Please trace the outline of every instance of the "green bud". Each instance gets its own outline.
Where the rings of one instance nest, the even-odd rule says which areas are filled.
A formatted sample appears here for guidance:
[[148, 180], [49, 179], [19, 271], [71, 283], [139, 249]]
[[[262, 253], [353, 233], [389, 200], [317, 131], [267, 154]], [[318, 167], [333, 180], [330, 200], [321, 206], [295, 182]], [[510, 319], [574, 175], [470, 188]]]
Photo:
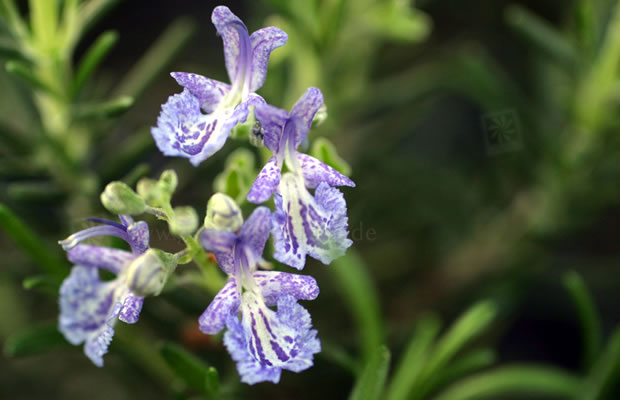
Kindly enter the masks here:
[[137, 192], [148, 204], [155, 205], [154, 203], [157, 203], [160, 198], [159, 189], [157, 185], [157, 181], [149, 178], [143, 178], [138, 181], [137, 186]]
[[327, 119], [328, 115], [327, 108], [325, 104], [323, 104], [319, 109], [315, 115], [312, 122], [312, 127], [317, 127], [319, 126]]
[[177, 173], [173, 170], [169, 169], [164, 171], [161, 175], [158, 183], [160, 187], [164, 192], [170, 196], [173, 194], [176, 189], [178, 182]]
[[131, 262], [126, 271], [126, 281], [129, 287], [134, 294], [141, 297], [148, 296], [155, 296], [160, 294], [166, 283], [169, 276], [176, 267], [177, 261], [174, 255], [158, 249], [150, 249]]
[[198, 215], [194, 208], [187, 206], [182, 207], [175, 207], [173, 215], [169, 222], [170, 231], [174, 234], [179, 235], [190, 235], [195, 232], [198, 227], [199, 221]]
[[204, 220], [204, 227], [210, 229], [226, 230], [235, 232], [240, 229], [243, 223], [243, 217], [240, 209], [236, 202], [230, 197], [222, 193], [215, 193], [210, 199], [207, 205], [206, 216]]
[[146, 206], [144, 200], [139, 196], [128, 186], [122, 182], [116, 181], [108, 184], [100, 197], [102, 203], [106, 209], [115, 214], [125, 214], [134, 215], [144, 213]]

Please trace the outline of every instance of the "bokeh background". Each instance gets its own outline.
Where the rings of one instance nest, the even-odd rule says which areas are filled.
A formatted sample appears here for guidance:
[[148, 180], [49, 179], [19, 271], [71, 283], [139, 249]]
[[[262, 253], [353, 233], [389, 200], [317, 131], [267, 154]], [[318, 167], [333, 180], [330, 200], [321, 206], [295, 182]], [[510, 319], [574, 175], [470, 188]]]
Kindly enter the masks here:
[[[479, 373], [481, 382], [496, 382], [482, 374], [518, 364], [539, 365], [560, 370], [572, 379], [557, 383], [581, 399], [620, 399], [619, 369], [620, 223], [620, 9], [617, 1], [417, 0], [270, 0], [229, 2], [140, 0], [132, 1], [91, 1], [102, 7], [71, 51], [60, 58], [67, 78], [104, 32], [118, 32], [118, 40], [92, 75], [66, 100], [50, 100], [47, 91], [14, 66], [25, 65], [53, 86], [66, 87], [68, 82], [54, 82], [55, 57], [27, 61], [5, 18], [0, 21], [0, 59], [8, 66], [0, 71], [0, 227], [0, 340], [5, 346], [0, 361], [0, 399], [158, 399], [203, 397], [162, 360], [161, 347], [173, 342], [219, 372], [222, 392], [215, 398], [250, 399], [346, 399], [370, 360], [372, 370], [382, 370], [373, 360], [377, 345], [384, 344], [391, 350], [387, 389], [379, 398], [433, 398], [452, 387]], [[250, 32], [267, 25], [278, 25], [290, 35], [289, 44], [273, 53], [265, 86], [259, 92], [269, 103], [288, 109], [309, 85], [322, 88], [329, 117], [311, 132], [307, 150], [321, 153], [332, 165], [349, 172], [358, 187], [344, 190], [349, 207], [349, 227], [355, 243], [346, 257], [327, 267], [311, 260], [304, 271], [317, 277], [322, 292], [317, 300], [303, 304], [310, 310], [324, 347], [313, 368], [300, 374], [284, 372], [280, 384], [242, 385], [220, 340], [200, 334], [196, 320], [211, 298], [197, 287], [179, 287], [147, 302], [139, 325], [120, 326], [103, 369], [94, 367], [78, 347], [67, 345], [56, 331], [58, 281], [69, 269], [57, 241], [84, 227], [84, 216], [109, 217], [97, 200], [105, 184], [115, 179], [133, 183], [142, 176], [156, 177], [166, 168], [176, 169], [180, 182], [173, 203], [194, 206], [202, 215], [219, 173], [234, 170], [236, 149], [247, 148], [259, 168], [263, 154], [242, 137], [230, 140], [222, 151], [194, 169], [185, 159], [167, 159], [158, 152], [149, 133], [166, 98], [180, 91], [168, 71], [189, 71], [227, 82], [221, 45], [209, 18], [214, 5], [224, 4], [244, 20]], [[436, 380], [406, 377], [407, 365], [429, 365], [434, 347], [429, 343], [419, 351], [429, 353], [416, 362], [409, 346], [413, 333], [428, 330], [441, 318], [440, 337], [461, 315], [482, 300], [494, 316], [441, 368], [427, 373]], [[518, 374], [509, 390], [487, 393], [487, 399], [571, 398], [561, 391], [524, 389], [532, 379]], [[153, 245], [171, 252], [181, 247], [162, 223], [150, 219]], [[440, 375], [471, 353], [480, 358], [457, 376]], [[239, 168], [228, 191], [243, 190], [248, 169]], [[131, 95], [132, 107], [102, 108], [100, 101], [113, 101]], [[40, 0], [14, 2], [25, 19]]]

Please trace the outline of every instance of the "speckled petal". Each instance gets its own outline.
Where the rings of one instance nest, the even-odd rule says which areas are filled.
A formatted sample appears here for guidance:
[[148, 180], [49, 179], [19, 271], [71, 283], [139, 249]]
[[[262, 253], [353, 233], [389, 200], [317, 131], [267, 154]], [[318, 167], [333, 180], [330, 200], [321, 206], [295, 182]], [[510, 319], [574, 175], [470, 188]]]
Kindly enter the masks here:
[[96, 269], [101, 268], [118, 274], [125, 266], [136, 258], [136, 255], [122, 250], [98, 246], [81, 244], [74, 247], [67, 252], [68, 259], [75, 264], [86, 266]]
[[275, 154], [279, 153], [280, 142], [283, 133], [283, 129], [288, 119], [288, 113], [284, 110], [278, 108], [267, 104], [263, 104], [255, 108], [255, 116], [258, 122], [259, 121], [264, 132], [264, 140], [265, 146]]
[[333, 168], [313, 157], [302, 153], [297, 153], [297, 158], [300, 162], [301, 168], [307, 188], [315, 188], [322, 182], [324, 182], [331, 186], [344, 186], [355, 187], [354, 182], [350, 179]]
[[295, 140], [295, 148], [297, 148], [305, 139], [309, 130], [310, 130], [314, 116], [323, 104], [323, 95], [319, 89], [311, 87], [307, 90], [292, 108], [290, 114], [290, 118], [296, 121], [297, 130]]
[[119, 319], [124, 322], [131, 324], [138, 322], [140, 313], [142, 309], [144, 298], [136, 296], [130, 293], [124, 297], [122, 305], [119, 315]]
[[272, 232], [275, 242], [275, 248], [274, 259], [300, 270], [304, 267], [306, 254], [328, 265], [334, 259], [343, 255], [346, 249], [351, 246], [352, 242], [348, 237], [346, 207], [345, 201], [341, 192], [323, 182], [317, 187], [314, 197], [308, 192], [304, 185], [303, 179], [287, 172], [282, 178], [278, 189], [279, 193], [275, 196], [276, 208], [274, 214]]
[[242, 320], [238, 320], [236, 316], [229, 316], [227, 323], [228, 329], [224, 337], [224, 342], [232, 357], [237, 363], [237, 368], [243, 382], [250, 384], [266, 381], [278, 383], [283, 369], [299, 372], [313, 366], [313, 355], [320, 351], [320, 343], [316, 336], [316, 330], [311, 329], [311, 321], [309, 313], [302, 307], [298, 305], [292, 296], [283, 296], [278, 299], [278, 308], [276, 312], [268, 308], [260, 297], [251, 292], [246, 292], [243, 296], [243, 301], [241, 306]]
[[280, 180], [281, 172], [276, 160], [275, 157], [271, 157], [259, 173], [250, 190], [247, 196], [248, 201], [255, 204], [259, 204], [269, 200], [277, 188]]
[[253, 275], [264, 299], [268, 306], [272, 306], [276, 304], [279, 297], [286, 295], [292, 296], [296, 299], [307, 300], [315, 300], [319, 293], [319, 288], [316, 281], [313, 277], [306, 275], [302, 275], [276, 271], [256, 271]]
[[267, 27], [254, 32], [250, 37], [250, 41], [252, 49], [252, 55], [250, 77], [249, 88], [252, 93], [257, 90], [263, 85], [267, 72], [267, 68], [270, 55], [273, 50], [284, 45], [288, 39], [287, 34], [278, 28], [274, 27]]
[[238, 237], [235, 233], [229, 231], [212, 229], [203, 229], [199, 238], [202, 247], [206, 250], [214, 253], [222, 270], [228, 274], [232, 274], [234, 268], [233, 249]]
[[218, 293], [200, 317], [199, 324], [201, 331], [207, 334], [216, 334], [224, 328], [227, 320], [230, 315], [236, 315], [239, 307], [240, 301], [239, 295], [234, 278], [230, 278], [224, 286]]
[[239, 233], [240, 241], [246, 245], [249, 245], [252, 249], [254, 253], [254, 257], [259, 258], [261, 257], [267, 240], [269, 238], [271, 227], [271, 211], [266, 207], [257, 207], [247, 219], [241, 228]]
[[229, 77], [232, 83], [243, 78], [249, 65], [251, 56], [251, 45], [247, 29], [243, 22], [225, 6], [219, 6], [214, 9], [211, 19], [223, 41], [224, 47], [225, 62]]
[[143, 221], [139, 221], [131, 224], [127, 228], [128, 241], [131, 247], [133, 252], [137, 254], [141, 254], [145, 252], [149, 249], [149, 240], [150, 236], [148, 224]]
[[200, 104], [200, 107], [207, 113], [213, 112], [219, 103], [230, 90], [230, 85], [214, 80], [205, 77], [194, 73], [172, 72], [171, 75], [177, 82], [181, 86], [189, 90], [191, 94], [197, 98]]

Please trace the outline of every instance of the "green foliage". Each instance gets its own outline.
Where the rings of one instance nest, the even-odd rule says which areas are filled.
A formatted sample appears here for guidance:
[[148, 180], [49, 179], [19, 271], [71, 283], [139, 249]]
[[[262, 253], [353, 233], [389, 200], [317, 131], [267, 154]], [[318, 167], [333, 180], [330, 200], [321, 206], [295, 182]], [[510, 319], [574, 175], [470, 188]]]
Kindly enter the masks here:
[[62, 335], [57, 329], [56, 324], [50, 324], [30, 328], [22, 332], [16, 333], [9, 337], [4, 344], [4, 354], [10, 357], [19, 357], [35, 355], [48, 351], [57, 346], [68, 344]]
[[384, 339], [383, 324], [381, 317], [378, 298], [366, 265], [354, 249], [349, 249], [346, 255], [333, 261], [333, 266], [330, 271], [336, 280], [344, 299], [352, 314], [359, 331], [361, 357], [364, 364], [368, 363], [378, 347], [382, 344]]
[[200, 392], [208, 395], [208, 398], [216, 398], [219, 390], [219, 377], [216, 369], [209, 366], [196, 356], [174, 343], [166, 342], [160, 346], [160, 353], [168, 365], [181, 380], [187, 385]]
[[244, 148], [240, 148], [231, 153], [227, 158], [224, 170], [213, 180], [214, 191], [226, 194], [233, 198], [239, 204], [245, 203], [245, 199], [257, 174], [255, 167], [255, 158], [252, 152]]
[[382, 345], [378, 347], [370, 358], [362, 373], [358, 379], [352, 392], [349, 398], [351, 400], [381, 400], [382, 394], [389, 368], [391, 355], [387, 347]]

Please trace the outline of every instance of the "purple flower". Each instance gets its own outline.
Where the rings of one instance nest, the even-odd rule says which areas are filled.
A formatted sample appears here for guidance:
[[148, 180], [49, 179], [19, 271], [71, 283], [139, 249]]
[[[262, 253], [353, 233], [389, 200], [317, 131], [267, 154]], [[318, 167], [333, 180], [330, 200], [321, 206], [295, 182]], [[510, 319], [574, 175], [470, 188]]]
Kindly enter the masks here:
[[[135, 222], [129, 216], [121, 216], [121, 224], [106, 220], [92, 219], [103, 224], [83, 230], [72, 235], [60, 243], [67, 252], [68, 259], [75, 264], [70, 274], [61, 285], [59, 302], [60, 308], [59, 329], [68, 341], [75, 345], [85, 343], [84, 352], [96, 366], [103, 366], [103, 356], [106, 352], [114, 334], [114, 326], [117, 319], [130, 324], [138, 321], [143, 302], [143, 296], [161, 289], [163, 277], [167, 276], [164, 266], [149, 247], [149, 232], [147, 224], [143, 221]], [[97, 236], [114, 236], [122, 239], [129, 244], [131, 251], [78, 243]], [[103, 282], [99, 277], [99, 269], [106, 270], [116, 275], [114, 279]]]
[[[250, 384], [265, 381], [278, 382], [283, 369], [299, 372], [313, 366], [313, 354], [320, 352], [320, 342], [316, 337], [317, 332], [312, 327], [309, 312], [297, 303], [297, 299], [312, 300], [318, 296], [319, 289], [313, 277], [274, 271], [258, 271], [255, 266], [260, 262], [265, 243], [269, 236], [271, 213], [266, 207], [258, 207], [236, 233], [224, 230], [204, 229], [200, 237], [201, 243], [206, 250], [214, 252], [220, 265], [230, 278], [199, 319], [200, 330], [208, 334], [216, 334], [225, 327], [224, 344], [237, 364], [237, 368], [243, 382]], [[270, 306], [276, 306], [278, 310], [272, 310]], [[237, 316], [240, 311], [241, 319]]]
[[265, 79], [270, 52], [285, 44], [288, 38], [286, 33], [275, 27], [269, 27], [258, 30], [249, 36], [247, 28], [240, 19], [224, 6], [215, 7], [212, 16], [212, 21], [223, 41], [226, 67], [232, 86], [192, 73], [173, 72], [172, 77], [185, 89], [182, 93], [171, 96], [163, 106], [156, 126], [151, 131], [159, 149], [165, 156], [177, 156], [189, 158], [191, 163], [196, 166], [219, 150], [224, 144], [231, 130], [237, 123], [245, 121], [250, 111], [250, 107], [264, 103], [263, 98], [253, 93], [261, 87]]
[[[310, 156], [295, 151], [308, 134], [315, 114], [323, 104], [323, 96], [318, 88], [309, 88], [293, 107], [290, 113], [266, 104], [256, 105], [255, 114], [264, 131], [264, 143], [274, 154], [260, 172], [247, 197], [250, 202], [259, 203], [266, 201], [275, 193], [276, 207], [273, 224], [273, 232], [276, 248], [274, 256], [277, 260], [301, 270], [305, 264], [305, 256], [309, 255], [326, 264], [343, 255], [345, 251], [353, 242], [348, 238], [346, 208], [346, 204], [340, 191], [331, 186], [356, 186], [351, 180], [333, 168]], [[282, 175], [281, 171], [284, 163], [291, 172]], [[307, 189], [316, 189], [313, 197]]]

